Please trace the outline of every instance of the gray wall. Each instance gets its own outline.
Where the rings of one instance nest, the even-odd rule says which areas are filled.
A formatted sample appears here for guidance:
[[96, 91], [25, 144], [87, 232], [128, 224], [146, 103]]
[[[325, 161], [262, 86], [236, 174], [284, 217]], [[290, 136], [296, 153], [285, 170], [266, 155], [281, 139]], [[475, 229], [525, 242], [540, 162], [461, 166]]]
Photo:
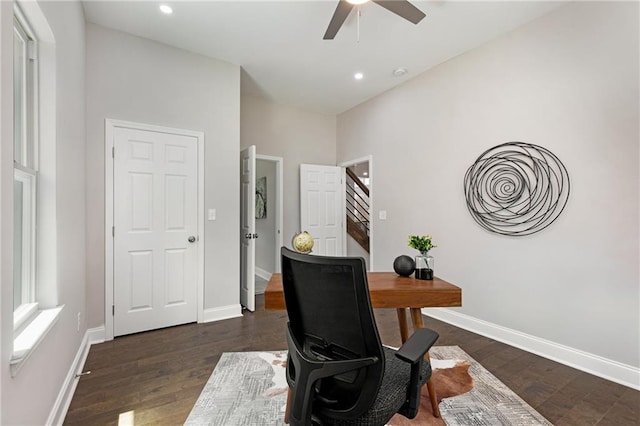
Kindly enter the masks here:
[[276, 252], [275, 244], [276, 238], [275, 228], [276, 224], [276, 184], [276, 163], [272, 161], [258, 159], [256, 162], [256, 179], [266, 176], [267, 182], [267, 217], [263, 219], [256, 219], [256, 233], [260, 236], [255, 242], [255, 266], [267, 272], [271, 273], [275, 272]]
[[109, 118], [205, 132], [205, 209], [217, 208], [217, 221], [205, 221], [205, 309], [234, 306], [239, 304], [239, 176], [240, 70], [238, 66], [208, 58], [137, 37], [91, 24], [87, 24], [87, 154], [86, 159], [87, 181], [87, 277], [89, 324], [92, 328], [104, 324], [104, 119]]
[[[371, 154], [375, 162], [376, 250], [373, 270], [390, 270], [395, 256], [411, 251], [405, 243], [409, 234], [432, 234], [438, 247], [431, 252], [436, 257], [436, 274], [463, 287], [463, 307], [457, 310], [468, 316], [606, 359], [638, 368], [640, 364], [638, 197], [639, 168], [638, 91], [638, 3], [572, 3], [507, 35], [453, 59], [364, 104], [338, 116], [338, 162]], [[542, 145], [556, 154], [566, 165], [572, 182], [571, 196], [563, 214], [549, 228], [532, 236], [511, 238], [489, 233], [478, 227], [467, 211], [463, 190], [464, 172], [484, 150], [501, 143], [516, 140]], [[388, 220], [378, 221], [377, 210], [387, 210]]]
[[[55, 296], [47, 295], [48, 302], [54, 300], [64, 307], [58, 321], [23, 365], [15, 378], [10, 378], [9, 361], [13, 349], [12, 267], [12, 200], [10, 187], [12, 182], [12, 52], [12, 2], [3, 0], [0, 4], [0, 91], [2, 102], [0, 109], [0, 171], [2, 186], [0, 190], [1, 256], [0, 269], [2, 302], [0, 320], [2, 325], [0, 374], [1, 378], [1, 406], [0, 424], [45, 424], [86, 331], [85, 322], [77, 332], [77, 314], [85, 318], [85, 174], [84, 166], [85, 107], [85, 26], [82, 8], [79, 2], [44, 2], [40, 4], [42, 14], [46, 19], [55, 38], [56, 72], [40, 76], [42, 83], [55, 87], [56, 96], [55, 111], [48, 109], [49, 131], [42, 139], [56, 144], [56, 155], [42, 160], [54, 163], [52, 167], [56, 169], [57, 188], [54, 193], [56, 212], [55, 231], [47, 230], [55, 242], [55, 277], [48, 277], [55, 285]], [[52, 105], [40, 105], [46, 109]]]
[[258, 154], [283, 157], [283, 244], [289, 246], [293, 235], [300, 230], [300, 208], [299, 165], [303, 163], [332, 165], [336, 165], [336, 116], [326, 115], [301, 110], [276, 104], [262, 98], [251, 96], [243, 96], [241, 103], [241, 145], [243, 149], [254, 144]]
[[362, 257], [365, 261], [366, 266], [367, 270], [370, 270], [370, 265], [369, 254], [357, 241], [347, 234], [346, 236], [347, 240], [347, 251], [346, 255], [351, 256]]

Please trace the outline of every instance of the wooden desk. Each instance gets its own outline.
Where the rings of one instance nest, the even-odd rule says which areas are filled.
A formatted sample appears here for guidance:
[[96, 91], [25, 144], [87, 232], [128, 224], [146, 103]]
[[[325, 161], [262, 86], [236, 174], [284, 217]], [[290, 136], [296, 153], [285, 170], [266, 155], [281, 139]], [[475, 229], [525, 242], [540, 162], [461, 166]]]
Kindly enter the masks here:
[[[436, 277], [432, 280], [419, 280], [412, 277], [401, 277], [393, 272], [369, 272], [367, 275], [371, 300], [373, 308], [414, 308], [437, 307], [457, 307], [462, 306], [461, 302], [462, 292], [461, 288]], [[265, 310], [286, 310], [283, 291], [281, 274], [273, 273], [265, 289]]]
[[[462, 306], [462, 292], [461, 288], [436, 277], [432, 280], [419, 280], [412, 277], [402, 277], [392, 272], [367, 272], [372, 308], [395, 308], [397, 312], [401, 337], [403, 343], [409, 338], [409, 330], [407, 316], [407, 309], [410, 310], [413, 327], [416, 330], [423, 327], [421, 308], [430, 307], [457, 307]], [[283, 291], [281, 274], [275, 272], [267, 284], [265, 291], [265, 310], [286, 310]], [[427, 384], [434, 415], [440, 417], [435, 390], [430, 379]]]

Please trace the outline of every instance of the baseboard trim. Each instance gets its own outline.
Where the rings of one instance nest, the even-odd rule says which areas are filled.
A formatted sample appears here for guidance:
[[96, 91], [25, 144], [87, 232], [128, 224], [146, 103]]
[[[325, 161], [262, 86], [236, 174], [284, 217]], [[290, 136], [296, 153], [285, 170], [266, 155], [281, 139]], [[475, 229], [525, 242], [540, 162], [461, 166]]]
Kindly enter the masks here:
[[265, 270], [256, 266], [255, 269], [255, 275], [256, 275], [261, 278], [268, 281], [271, 277], [272, 273]]
[[87, 358], [91, 345], [97, 343], [104, 342], [105, 332], [104, 326], [87, 330], [69, 370], [46, 423], [48, 425], [62, 425], [71, 402], [78, 382], [76, 375], [81, 373]]
[[88, 341], [90, 345], [106, 342], [106, 331], [105, 326], [98, 327], [87, 330]]
[[640, 369], [635, 367], [547, 340], [498, 325], [447, 309], [439, 308], [426, 308], [422, 310], [423, 314], [464, 329], [518, 348], [617, 383], [640, 391]]
[[204, 318], [202, 322], [204, 323], [223, 320], [242, 316], [242, 309], [240, 304], [235, 305], [229, 305], [221, 307], [205, 309], [204, 312]]

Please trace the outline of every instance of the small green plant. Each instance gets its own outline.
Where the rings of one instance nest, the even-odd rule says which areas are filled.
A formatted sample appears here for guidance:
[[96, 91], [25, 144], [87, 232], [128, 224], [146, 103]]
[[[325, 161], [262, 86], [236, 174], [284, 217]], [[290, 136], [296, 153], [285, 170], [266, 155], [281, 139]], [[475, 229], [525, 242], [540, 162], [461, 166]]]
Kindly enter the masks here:
[[414, 235], [410, 235], [408, 242], [409, 247], [413, 248], [417, 250], [422, 253], [426, 252], [433, 248], [438, 247], [432, 242], [432, 238], [430, 235], [422, 236]]

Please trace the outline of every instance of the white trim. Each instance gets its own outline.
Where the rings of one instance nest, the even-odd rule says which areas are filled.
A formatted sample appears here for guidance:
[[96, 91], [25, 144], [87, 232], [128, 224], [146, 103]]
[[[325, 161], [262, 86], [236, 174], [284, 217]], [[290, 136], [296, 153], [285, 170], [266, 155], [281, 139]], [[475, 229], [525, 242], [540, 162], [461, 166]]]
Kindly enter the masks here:
[[[38, 207], [37, 206], [37, 175], [35, 171], [14, 163], [14, 186], [16, 181], [22, 183], [22, 204], [20, 207], [22, 215], [21, 220], [22, 224], [21, 235], [22, 239], [21, 244], [22, 248], [21, 259], [21, 288], [22, 292], [21, 299], [21, 304], [30, 304], [35, 303], [37, 310], [36, 284], [36, 263], [37, 235], [36, 219]], [[14, 331], [18, 329], [19, 324], [14, 323]]]
[[104, 231], [105, 241], [105, 340], [112, 340], [114, 336], [114, 327], [112, 311], [114, 282], [113, 271], [113, 246], [112, 229], [114, 222], [113, 202], [114, 192], [113, 172], [114, 160], [112, 156], [112, 150], [114, 146], [114, 128], [123, 128], [189, 136], [197, 139], [198, 159], [198, 204], [197, 209], [198, 243], [197, 247], [198, 251], [197, 298], [197, 322], [206, 322], [204, 308], [204, 249], [205, 243], [204, 220], [204, 153], [205, 137], [204, 132], [173, 128], [106, 118], [105, 123], [105, 227]]
[[204, 280], [205, 258], [204, 254], [205, 240], [205, 182], [204, 178], [205, 172], [205, 155], [204, 151], [205, 141], [205, 137], [204, 132], [197, 132], [198, 144], [198, 177], [197, 212], [198, 216], [197, 220], [198, 234], [197, 239], [198, 243], [197, 276], [197, 293], [196, 297], [197, 311], [197, 323], [204, 322], [204, 309], [205, 297]]
[[46, 423], [48, 425], [62, 425], [73, 397], [78, 381], [76, 374], [82, 373], [91, 345], [98, 343], [104, 342], [104, 326], [87, 330], [72, 364], [69, 370], [52, 409]]
[[[271, 277], [272, 273], [257, 266], [255, 268], [255, 275], [256, 275], [261, 278], [268, 281]], [[279, 254], [279, 249], [278, 252]]]
[[115, 123], [112, 123], [110, 119], [105, 119], [105, 227], [104, 231], [105, 245], [105, 334], [106, 341], [114, 339], [114, 319], [112, 314], [114, 277], [113, 272], [113, 257], [114, 243], [112, 234], [112, 230], [114, 219], [113, 205], [114, 201], [113, 178], [114, 159], [112, 156], [114, 145], [114, 137]]
[[629, 365], [547, 340], [498, 325], [447, 309], [439, 308], [422, 309], [422, 313], [426, 315], [464, 329], [501, 342], [597, 376], [640, 391], [640, 368]]
[[241, 317], [242, 315], [242, 308], [240, 304], [233, 305], [229, 305], [215, 308], [209, 308], [204, 310], [204, 322], [211, 322], [234, 318]]
[[14, 310], [13, 320], [14, 328], [14, 333], [19, 332], [23, 325], [27, 323], [33, 319], [38, 311], [38, 303], [24, 303]]
[[64, 305], [58, 307], [39, 311], [35, 316], [21, 331], [13, 340], [13, 352], [10, 361], [10, 365], [11, 377], [15, 377], [22, 366], [58, 320], [63, 309]]
[[[281, 271], [280, 249], [283, 245], [283, 158], [279, 157], [257, 154], [256, 155], [256, 160], [263, 160], [275, 162], [276, 169], [275, 173], [276, 177], [276, 202], [275, 200], [276, 208], [276, 228], [274, 270], [277, 274]], [[257, 275], [265, 279], [269, 279], [263, 277], [256, 272]]]
[[86, 333], [88, 336], [88, 341], [90, 345], [102, 343], [106, 341], [105, 326], [100, 326], [92, 329], [88, 329]]
[[37, 39], [49, 43], [55, 43], [55, 38], [49, 24], [37, 2], [26, 0], [18, 0], [13, 3], [19, 5], [18, 12], [22, 19], [28, 18], [30, 28], [33, 32], [32, 36]]
[[[337, 165], [344, 168], [364, 162], [368, 162], [369, 174], [369, 226], [370, 224], [369, 233], [369, 261], [368, 263], [370, 271], [374, 271], [373, 264], [374, 266], [374, 249], [375, 245], [374, 232], [375, 223], [374, 218], [374, 184], [373, 161], [373, 155], [366, 156], [340, 163]], [[346, 254], [346, 243], [347, 239], [346, 223], [343, 231], [345, 235], [344, 240], [344, 251]]]

